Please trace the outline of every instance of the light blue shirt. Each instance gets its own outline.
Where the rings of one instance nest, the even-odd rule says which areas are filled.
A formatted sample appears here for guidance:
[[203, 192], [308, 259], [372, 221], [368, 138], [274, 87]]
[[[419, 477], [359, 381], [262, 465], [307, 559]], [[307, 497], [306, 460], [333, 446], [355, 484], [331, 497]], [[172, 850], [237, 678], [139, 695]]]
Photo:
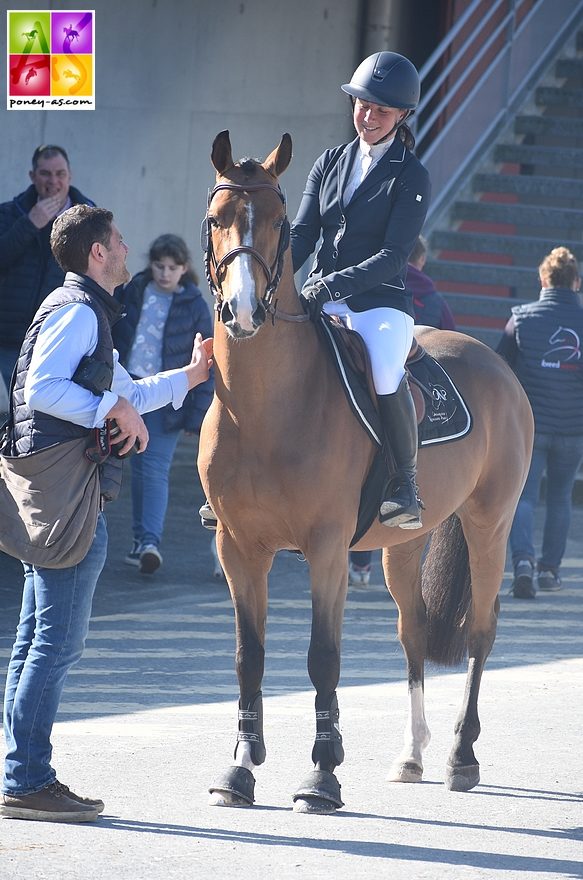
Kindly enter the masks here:
[[171, 403], [174, 409], [180, 409], [188, 391], [188, 381], [183, 370], [168, 370], [140, 380], [133, 380], [118, 360], [118, 352], [114, 350], [114, 375], [111, 389], [98, 396], [70, 380], [84, 355], [92, 355], [98, 343], [98, 323], [93, 309], [82, 303], [71, 303], [58, 308], [43, 320], [34, 348], [24, 388], [24, 400], [30, 408], [88, 428], [103, 426], [108, 413], [120, 397], [127, 399], [139, 413], [152, 411]]

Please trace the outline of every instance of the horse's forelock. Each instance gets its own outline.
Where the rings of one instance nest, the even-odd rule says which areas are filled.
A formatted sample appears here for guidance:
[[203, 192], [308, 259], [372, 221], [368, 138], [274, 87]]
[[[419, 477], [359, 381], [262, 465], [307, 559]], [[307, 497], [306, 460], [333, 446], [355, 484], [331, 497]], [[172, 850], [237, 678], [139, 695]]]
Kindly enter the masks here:
[[248, 176], [252, 175], [261, 167], [261, 163], [256, 159], [247, 157], [240, 160], [236, 167], [238, 167]]

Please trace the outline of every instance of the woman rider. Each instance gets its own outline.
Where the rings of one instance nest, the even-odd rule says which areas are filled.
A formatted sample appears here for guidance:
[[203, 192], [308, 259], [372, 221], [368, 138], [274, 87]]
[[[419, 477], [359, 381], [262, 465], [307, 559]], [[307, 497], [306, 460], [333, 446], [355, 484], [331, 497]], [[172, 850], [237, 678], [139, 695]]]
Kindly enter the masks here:
[[414, 406], [404, 368], [413, 337], [413, 303], [405, 285], [408, 258], [424, 223], [430, 195], [430, 183], [427, 171], [413, 154], [414, 138], [404, 121], [416, 111], [421, 87], [417, 70], [406, 57], [386, 50], [367, 57], [357, 68], [350, 82], [340, 88], [351, 96], [356, 137], [352, 142], [326, 151], [316, 162], [309, 175], [299, 210], [290, 232], [294, 271], [300, 268], [322, 238], [312, 269], [301, 293], [304, 307], [314, 321], [322, 311], [339, 317], [362, 336], [369, 352], [385, 442], [395, 458], [396, 474], [388, 497], [380, 506], [380, 519], [385, 525], [411, 529], [422, 527], [416, 483], [417, 427]]

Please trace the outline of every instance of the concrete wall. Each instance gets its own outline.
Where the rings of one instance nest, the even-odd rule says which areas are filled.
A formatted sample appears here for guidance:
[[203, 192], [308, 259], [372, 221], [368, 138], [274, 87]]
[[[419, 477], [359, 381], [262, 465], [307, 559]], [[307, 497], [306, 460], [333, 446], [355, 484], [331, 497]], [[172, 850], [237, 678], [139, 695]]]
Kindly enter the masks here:
[[[182, 235], [191, 247], [196, 268], [206, 291], [199, 244], [199, 229], [206, 205], [207, 189], [215, 177], [209, 158], [213, 137], [222, 129], [230, 129], [234, 156], [265, 157], [279, 141], [282, 132], [289, 131], [294, 141], [294, 160], [281, 182], [288, 194], [289, 214], [293, 219], [311, 163], [325, 148], [352, 138], [348, 100], [339, 89], [359, 61], [360, 7], [358, 0], [154, 0], [94, 0], [88, 4], [10, 1], [10, 9], [96, 9], [96, 111], [5, 111], [6, 65], [2, 72], [0, 201], [6, 201], [26, 187], [33, 149], [42, 142], [62, 144], [69, 152], [75, 184], [96, 202], [112, 210], [130, 248], [128, 264], [133, 272], [142, 267], [149, 243], [158, 234], [171, 231]], [[0, 25], [2, 57], [7, 57], [4, 19]]]

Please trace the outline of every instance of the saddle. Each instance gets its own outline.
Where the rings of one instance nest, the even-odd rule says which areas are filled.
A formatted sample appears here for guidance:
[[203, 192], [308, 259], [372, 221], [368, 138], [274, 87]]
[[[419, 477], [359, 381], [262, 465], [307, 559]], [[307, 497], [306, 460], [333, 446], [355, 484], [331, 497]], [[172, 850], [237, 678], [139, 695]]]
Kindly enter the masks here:
[[[360, 334], [345, 327], [338, 317], [324, 314], [316, 324], [317, 330], [333, 360], [348, 401], [355, 416], [377, 447], [377, 451], [362, 488], [356, 530], [350, 545], [354, 546], [368, 530], [377, 516], [380, 504], [387, 490], [392, 475], [386, 467], [392, 456], [383, 453], [383, 436], [368, 351]], [[472, 428], [472, 418], [469, 409], [446, 371], [414, 338], [405, 366], [417, 416], [419, 441], [419, 446], [452, 441], [467, 435]]]

